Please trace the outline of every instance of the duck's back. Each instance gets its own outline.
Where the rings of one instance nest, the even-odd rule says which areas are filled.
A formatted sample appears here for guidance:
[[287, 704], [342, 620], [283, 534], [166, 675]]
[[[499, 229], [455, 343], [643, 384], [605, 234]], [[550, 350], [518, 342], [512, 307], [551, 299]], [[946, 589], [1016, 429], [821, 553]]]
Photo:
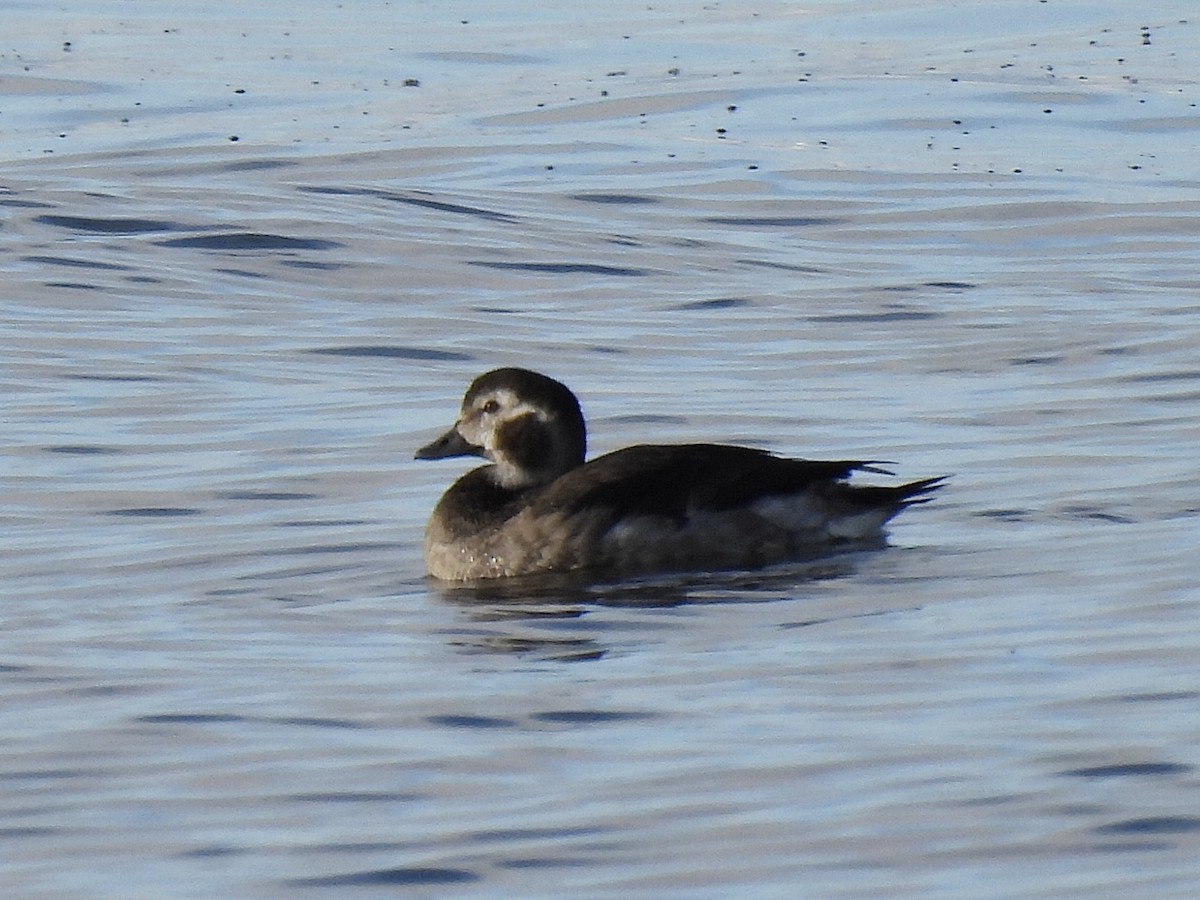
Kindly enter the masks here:
[[856, 487], [844, 482], [855, 470], [871, 467], [859, 461], [825, 462], [785, 459], [755, 449], [709, 444], [641, 445], [613, 452], [566, 472], [551, 483], [521, 491], [504, 490], [491, 480], [487, 466], [467, 474], [450, 489], [436, 508], [426, 535], [426, 565], [432, 575], [453, 581], [583, 569], [601, 569], [616, 574], [658, 571], [739, 568], [812, 557], [839, 547], [876, 545], [882, 540], [882, 524], [936, 486], [935, 479], [894, 487]]

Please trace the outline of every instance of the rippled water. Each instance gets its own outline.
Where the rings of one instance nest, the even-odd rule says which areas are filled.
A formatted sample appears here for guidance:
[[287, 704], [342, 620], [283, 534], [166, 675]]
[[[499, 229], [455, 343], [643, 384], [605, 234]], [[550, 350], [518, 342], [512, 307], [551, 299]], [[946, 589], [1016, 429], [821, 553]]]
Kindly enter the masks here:
[[[19, 897], [436, 896], [1192, 897], [1200, 889], [1198, 792], [1200, 427], [1200, 200], [1197, 29], [1171, 4], [916, 3], [883, 14], [871, 3], [609, 5], [587, 12], [479, 5], [332, 6], [247, 4], [239, 20], [189, 3], [135, 7], [95, 2], [66, 23], [31, 7], [18, 16], [0, 60], [3, 444], [0, 804], [0, 886]], [[897, 459], [901, 476], [955, 475], [937, 501], [897, 519], [890, 549], [764, 573], [447, 592], [422, 579], [419, 546], [424, 517], [461, 465], [412, 462], [412, 451], [452, 420], [465, 383], [481, 370], [509, 363], [547, 370], [581, 394], [597, 453], [641, 440], [731, 440], [798, 455]]]

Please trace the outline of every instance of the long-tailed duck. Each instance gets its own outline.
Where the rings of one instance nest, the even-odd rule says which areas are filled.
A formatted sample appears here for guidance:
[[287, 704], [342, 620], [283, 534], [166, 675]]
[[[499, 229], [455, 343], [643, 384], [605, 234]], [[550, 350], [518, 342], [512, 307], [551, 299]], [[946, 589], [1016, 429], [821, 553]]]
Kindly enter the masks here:
[[491, 462], [462, 476], [445, 492], [431, 515], [425, 535], [424, 558], [428, 574], [442, 580], [469, 581], [584, 569], [603, 577], [652, 572], [742, 569], [884, 544], [883, 525], [907, 506], [926, 502], [946, 478], [924, 478], [895, 486], [853, 485], [847, 481], [857, 471], [892, 474], [871, 460], [825, 461], [781, 458], [763, 450], [718, 444], [636, 445], [585, 462], [586, 428], [578, 398], [562, 383], [527, 369], [501, 368], [477, 377], [466, 391], [458, 421], [447, 433], [415, 453], [418, 460], [477, 455]]

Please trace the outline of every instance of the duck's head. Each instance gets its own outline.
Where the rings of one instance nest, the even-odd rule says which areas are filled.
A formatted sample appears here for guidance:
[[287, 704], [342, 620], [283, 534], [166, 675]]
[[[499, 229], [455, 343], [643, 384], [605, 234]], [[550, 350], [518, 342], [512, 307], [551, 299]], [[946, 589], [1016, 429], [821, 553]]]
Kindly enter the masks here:
[[438, 439], [417, 451], [416, 459], [434, 459], [473, 455], [487, 459], [495, 464], [495, 481], [506, 488], [522, 489], [549, 482], [583, 463], [586, 450], [586, 429], [578, 399], [565, 385], [539, 373], [519, 368], [502, 368], [481, 375], [472, 382], [463, 399], [461, 414], [453, 427]]

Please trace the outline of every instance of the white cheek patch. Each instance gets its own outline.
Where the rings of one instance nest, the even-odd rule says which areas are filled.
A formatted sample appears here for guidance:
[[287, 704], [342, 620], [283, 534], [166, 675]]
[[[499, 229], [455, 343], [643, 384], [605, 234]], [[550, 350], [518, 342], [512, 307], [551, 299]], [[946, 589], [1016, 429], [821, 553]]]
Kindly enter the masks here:
[[496, 400], [500, 405], [501, 410], [507, 411], [512, 410], [525, 405], [519, 398], [515, 392], [507, 388], [500, 388], [491, 393], [490, 397]]
[[544, 408], [523, 400], [519, 400], [513, 395], [506, 391], [501, 391], [504, 412], [502, 418], [506, 420], [516, 419], [530, 414], [542, 422], [549, 422], [552, 418]]
[[[529, 412], [536, 412], [513, 391], [505, 388], [500, 388], [472, 401], [470, 406], [464, 408], [456, 425], [457, 430], [470, 443], [490, 451], [495, 450], [495, 433], [498, 426], [503, 422]], [[482, 407], [487, 403], [493, 400], [499, 404], [499, 411], [495, 414], [485, 414]]]

